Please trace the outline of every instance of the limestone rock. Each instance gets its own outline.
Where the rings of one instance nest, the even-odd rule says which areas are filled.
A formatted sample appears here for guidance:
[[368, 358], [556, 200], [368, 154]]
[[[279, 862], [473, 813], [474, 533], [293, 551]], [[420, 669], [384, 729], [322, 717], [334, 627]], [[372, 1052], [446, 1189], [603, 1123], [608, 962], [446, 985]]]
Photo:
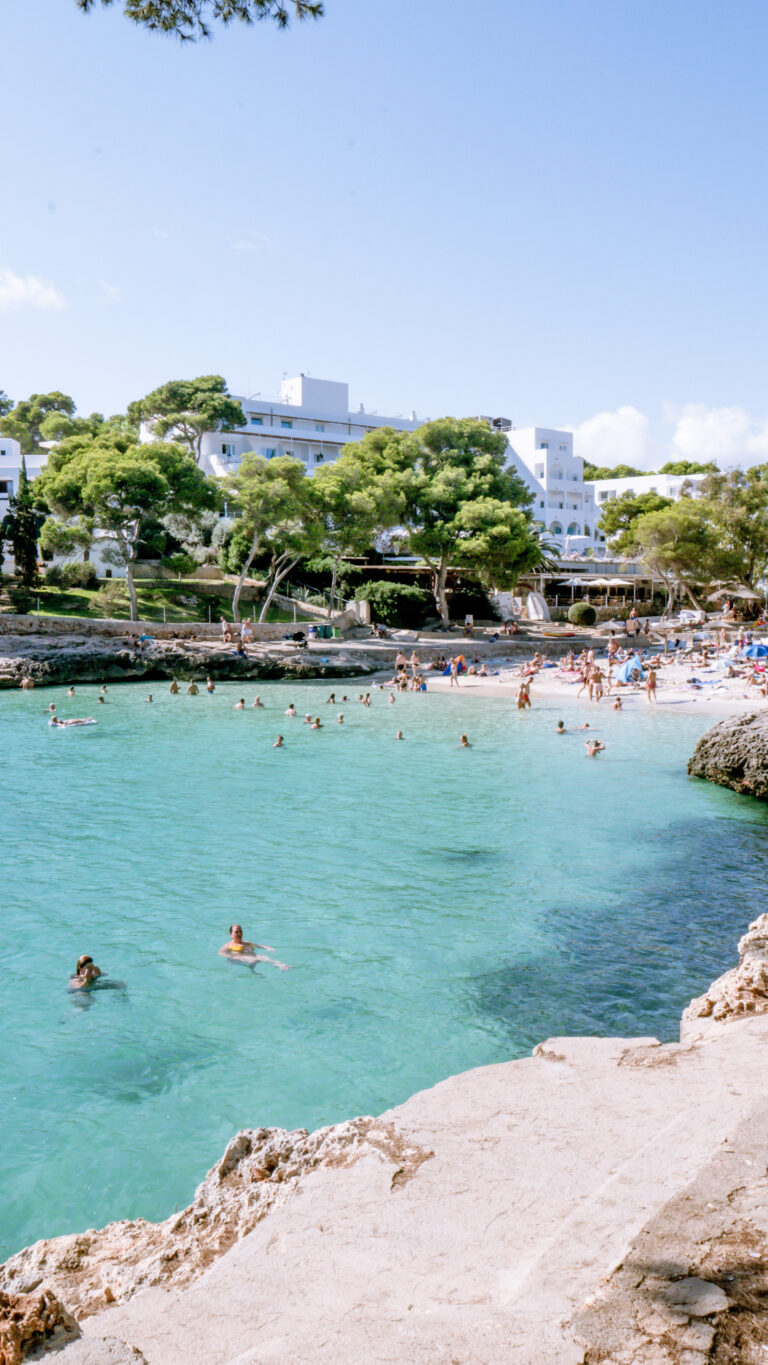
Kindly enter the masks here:
[[277, 1204], [294, 1192], [304, 1174], [322, 1165], [337, 1167], [350, 1165], [366, 1152], [374, 1152], [396, 1164], [392, 1187], [397, 1188], [430, 1154], [406, 1145], [391, 1125], [365, 1117], [316, 1131], [272, 1129], [243, 1130], [232, 1138], [219, 1162], [209, 1171], [189, 1207], [158, 1224], [141, 1219], [117, 1221], [101, 1229], [37, 1242], [0, 1266], [0, 1287], [17, 1292], [44, 1283], [60, 1295], [80, 1319], [153, 1286], [187, 1285], [249, 1232]]
[[666, 1293], [665, 1297], [672, 1307], [684, 1312], [687, 1316], [697, 1318], [710, 1316], [725, 1311], [729, 1305], [728, 1297], [719, 1286], [695, 1276], [691, 1276], [672, 1283]]
[[681, 1035], [684, 1039], [692, 1034], [694, 1020], [709, 1018], [722, 1023], [747, 1014], [764, 1013], [768, 1010], [768, 914], [763, 914], [751, 924], [739, 943], [739, 964], [712, 983], [705, 994], [691, 1001], [682, 1018]]
[[65, 1309], [57, 1297], [50, 1290], [46, 1289], [36, 1293], [5, 1293], [0, 1291], [0, 1365], [19, 1365], [37, 1347], [56, 1333], [61, 1333], [61, 1339], [73, 1339], [80, 1334], [75, 1320]]
[[699, 739], [688, 765], [688, 774], [726, 786], [737, 792], [768, 800], [768, 709], [727, 718], [712, 727]]

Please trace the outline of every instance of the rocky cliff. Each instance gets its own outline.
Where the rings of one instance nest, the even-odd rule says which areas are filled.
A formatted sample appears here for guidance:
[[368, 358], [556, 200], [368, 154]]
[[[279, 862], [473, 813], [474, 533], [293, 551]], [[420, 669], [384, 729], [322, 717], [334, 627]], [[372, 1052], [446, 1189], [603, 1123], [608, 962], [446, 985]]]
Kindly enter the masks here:
[[259, 1130], [237, 1134], [186, 1210], [157, 1225], [138, 1220], [34, 1245], [0, 1267], [0, 1286], [12, 1308], [22, 1294], [48, 1292], [79, 1320], [79, 1339], [56, 1344], [55, 1365], [332, 1365], [450, 1365], [751, 1365], [764, 1365], [768, 1352], [768, 1067], [768, 1014], [762, 1012], [768, 968], [768, 915], [744, 935], [740, 964], [690, 1008], [692, 1028], [681, 1044], [662, 1045], [655, 1039], [560, 1038], [538, 1045], [532, 1057], [455, 1076], [377, 1119], [359, 1119], [314, 1133]]
[[763, 710], [732, 717], [713, 726], [700, 738], [688, 765], [689, 774], [728, 787], [737, 792], [754, 796], [762, 800], [768, 800], [768, 708]]

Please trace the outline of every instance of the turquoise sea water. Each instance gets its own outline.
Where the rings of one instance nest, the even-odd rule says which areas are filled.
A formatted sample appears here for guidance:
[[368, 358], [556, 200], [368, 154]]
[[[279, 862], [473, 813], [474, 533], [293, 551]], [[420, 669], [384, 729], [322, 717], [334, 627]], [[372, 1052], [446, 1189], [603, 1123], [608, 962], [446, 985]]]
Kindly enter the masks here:
[[[232, 710], [243, 685], [219, 685], [214, 696], [173, 697], [158, 683], [149, 707], [142, 684], [110, 687], [108, 705], [96, 707], [97, 688], [0, 693], [0, 736], [3, 758], [3, 1047], [0, 1056], [0, 1255], [37, 1239], [133, 1215], [161, 1218], [189, 1201], [195, 1186], [239, 1126], [313, 1126], [383, 1109], [460, 1069], [522, 1055], [547, 1034], [572, 1032], [675, 1035], [681, 1008], [734, 959], [737, 938], [762, 906], [768, 859], [765, 808], [685, 776], [685, 760], [709, 719], [664, 710], [622, 715], [547, 701], [521, 716], [510, 699], [448, 694], [399, 697], [394, 707], [378, 692], [370, 711], [349, 700], [341, 728], [325, 684], [259, 686], [267, 710]], [[233, 918], [293, 969], [248, 971], [216, 956]], [[67, 994], [66, 981], [84, 951], [128, 991], [95, 993], [88, 1008]], [[609, 748], [594, 763], [584, 758], [584, 733], [553, 734], [558, 717], [573, 725], [587, 717]], [[97, 728], [55, 733], [45, 723], [50, 699], [63, 715], [99, 715]], [[326, 722], [320, 733], [282, 715], [290, 700]], [[470, 732], [471, 750], [457, 747], [461, 730]], [[279, 730], [287, 737], [283, 751], [270, 747]], [[359, 683], [334, 687], [356, 697]]]

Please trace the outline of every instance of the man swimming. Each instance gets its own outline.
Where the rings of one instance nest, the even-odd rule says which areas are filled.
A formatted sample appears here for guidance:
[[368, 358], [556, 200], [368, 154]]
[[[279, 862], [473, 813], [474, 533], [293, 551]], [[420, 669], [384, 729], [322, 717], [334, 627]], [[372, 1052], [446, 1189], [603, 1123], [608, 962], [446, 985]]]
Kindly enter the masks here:
[[564, 723], [561, 719], [557, 724], [556, 729], [556, 734], [563, 734], [567, 733], [565, 728]]
[[605, 750], [605, 745], [596, 739], [591, 741], [585, 741], [586, 756], [593, 758]]
[[245, 702], [243, 698], [242, 698], [234, 705], [233, 709], [240, 710], [245, 710]]
[[296, 716], [297, 712], [295, 706], [291, 702], [285, 712], [285, 715], [292, 718]]
[[278, 748], [283, 747], [284, 743], [283, 736], [279, 734], [272, 747]]
[[460, 747], [464, 748], [471, 747], [467, 734], [463, 733], [460, 737]]
[[259, 696], [257, 696], [252, 704], [253, 708], [264, 708], [264, 704], [261, 700]]
[[49, 721], [49, 726], [56, 728], [65, 728], [89, 725], [93, 725], [99, 723], [93, 718], [75, 718], [62, 720], [53, 713]]
[[94, 963], [92, 957], [83, 954], [77, 961], [75, 972], [69, 982], [69, 990], [81, 990], [89, 988], [101, 975], [101, 971]]

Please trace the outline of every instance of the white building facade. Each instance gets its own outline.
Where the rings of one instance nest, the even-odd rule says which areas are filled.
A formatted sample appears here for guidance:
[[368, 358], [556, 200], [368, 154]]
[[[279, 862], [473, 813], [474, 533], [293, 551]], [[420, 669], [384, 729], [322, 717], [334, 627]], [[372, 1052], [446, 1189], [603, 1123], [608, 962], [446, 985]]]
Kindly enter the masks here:
[[573, 433], [539, 426], [509, 431], [509, 448], [507, 466], [515, 470], [526, 483], [534, 498], [531, 510], [535, 520], [543, 525], [548, 539], [562, 548], [585, 548], [595, 543], [596, 526], [599, 515], [596, 511], [592, 487], [583, 481], [583, 460], [573, 452]]
[[[0, 434], [0, 521], [9, 510], [10, 499], [17, 494], [22, 462], [22, 455], [20, 443]], [[47, 449], [28, 454], [24, 457], [28, 477], [33, 480], [46, 465], [49, 453]]]
[[[347, 383], [317, 379], [302, 374], [294, 378], [283, 380], [278, 399], [236, 397], [240, 403], [246, 419], [246, 426], [232, 430], [206, 433], [202, 439], [200, 466], [213, 477], [226, 476], [236, 470], [244, 454], [254, 452], [270, 459], [284, 454], [302, 460], [309, 473], [322, 464], [335, 462], [346, 443], [360, 441], [369, 432], [385, 426], [405, 431], [412, 431], [426, 419], [417, 419], [414, 411], [408, 418], [366, 413], [362, 405], [354, 412], [349, 411], [349, 392]], [[142, 439], [152, 439], [150, 431], [143, 429]]]

